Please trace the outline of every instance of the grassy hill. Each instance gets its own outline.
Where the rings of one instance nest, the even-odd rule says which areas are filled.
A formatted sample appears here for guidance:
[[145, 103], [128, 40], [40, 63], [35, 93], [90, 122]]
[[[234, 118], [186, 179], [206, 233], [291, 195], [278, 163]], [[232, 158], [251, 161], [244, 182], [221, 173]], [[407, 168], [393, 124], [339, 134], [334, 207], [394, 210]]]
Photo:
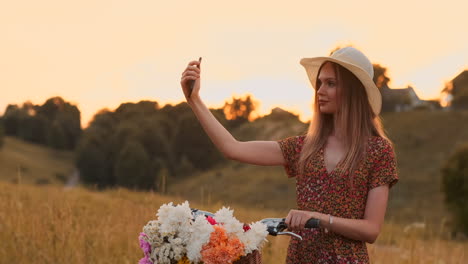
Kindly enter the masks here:
[[443, 201], [443, 195], [441, 191], [441, 178], [440, 169], [448, 158], [462, 144], [468, 141], [468, 111], [452, 112], [428, 112], [416, 111], [404, 113], [395, 113], [384, 115], [384, 124], [388, 131], [389, 136], [395, 144], [400, 177], [400, 181], [392, 194], [391, 209], [398, 209], [401, 217], [420, 221], [427, 220], [444, 221], [448, 220]]
[[[147, 222], [156, 218], [155, 214], [160, 205], [171, 201], [181, 203], [185, 197], [163, 196], [150, 192], [135, 192], [120, 188], [97, 192], [80, 187], [68, 189], [58, 185], [47, 185], [41, 186], [26, 184], [16, 184], [0, 181], [0, 241], [4, 242], [0, 248], [0, 259], [2, 263], [122, 263], [136, 263], [144, 256], [138, 245], [138, 235]], [[432, 230], [422, 229], [415, 226], [404, 226], [387, 221], [376, 243], [368, 246], [371, 263], [467, 263], [468, 257], [465, 253], [468, 248], [468, 242], [453, 241], [447, 240], [446, 229]], [[284, 263], [289, 237], [268, 237], [269, 243], [262, 249], [263, 263], [271, 264]], [[269, 217], [277, 217], [283, 215], [281, 211], [245, 207], [238, 205], [229, 204], [234, 211], [234, 215], [242, 222], [247, 223]], [[223, 205], [218, 203], [203, 204], [190, 201], [192, 207], [215, 212]]]
[[[436, 225], [449, 222], [449, 217], [443, 203], [443, 195], [441, 191], [441, 183], [440, 168], [455, 148], [464, 142], [468, 142], [468, 112], [437, 112], [415, 111], [398, 113], [383, 113], [382, 119], [388, 135], [395, 144], [400, 181], [391, 191], [387, 217], [401, 222], [430, 222]], [[235, 201], [250, 206], [258, 208], [276, 208], [285, 210], [295, 206], [295, 184], [294, 179], [287, 179], [283, 167], [265, 167], [238, 163], [230, 160], [226, 167], [218, 168], [195, 175], [183, 181], [169, 187], [169, 192], [175, 194], [182, 194], [198, 201], [227, 202]], [[306, 128], [305, 124], [292, 120], [270, 120], [260, 119], [232, 132], [238, 140], [275, 140], [294, 135], [301, 134]]]
[[55, 150], [42, 146], [25, 142], [13, 137], [5, 137], [4, 141], [4, 145], [0, 150], [0, 181], [16, 182], [20, 181], [24, 183], [47, 184], [61, 184], [65, 182], [73, 171], [73, 153], [68, 151], [61, 151]]

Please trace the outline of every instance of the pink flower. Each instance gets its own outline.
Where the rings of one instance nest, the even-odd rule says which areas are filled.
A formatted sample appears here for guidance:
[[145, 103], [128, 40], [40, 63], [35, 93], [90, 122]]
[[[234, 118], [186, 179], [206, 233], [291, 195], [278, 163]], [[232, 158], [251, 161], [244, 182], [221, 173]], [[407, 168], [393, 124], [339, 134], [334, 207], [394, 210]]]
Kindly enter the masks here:
[[140, 247], [143, 251], [144, 253], [146, 258], [150, 255], [151, 251], [151, 247], [150, 243], [145, 240], [144, 238], [148, 236], [144, 233], [140, 233], [139, 239]]
[[140, 259], [140, 260], [138, 264], [153, 264], [150, 260], [148, 256], [143, 257], [145, 258]]
[[206, 218], [208, 222], [212, 225], [213, 225], [217, 224], [216, 220], [210, 216], [207, 216]]

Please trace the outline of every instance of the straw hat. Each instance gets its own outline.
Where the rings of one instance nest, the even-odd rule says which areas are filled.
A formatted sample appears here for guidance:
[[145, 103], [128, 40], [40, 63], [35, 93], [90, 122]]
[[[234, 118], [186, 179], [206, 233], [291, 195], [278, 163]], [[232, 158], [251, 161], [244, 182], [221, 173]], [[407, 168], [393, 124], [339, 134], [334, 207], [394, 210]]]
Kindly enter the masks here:
[[380, 112], [382, 103], [382, 99], [380, 91], [375, 84], [373, 80], [374, 73], [372, 64], [368, 58], [360, 51], [352, 47], [344, 47], [334, 52], [331, 56], [327, 57], [301, 58], [300, 64], [304, 66], [310, 81], [315, 90], [316, 80], [320, 66], [326, 61], [334, 62], [346, 68], [354, 74], [362, 83], [365, 87], [369, 102], [373, 111], [377, 116]]

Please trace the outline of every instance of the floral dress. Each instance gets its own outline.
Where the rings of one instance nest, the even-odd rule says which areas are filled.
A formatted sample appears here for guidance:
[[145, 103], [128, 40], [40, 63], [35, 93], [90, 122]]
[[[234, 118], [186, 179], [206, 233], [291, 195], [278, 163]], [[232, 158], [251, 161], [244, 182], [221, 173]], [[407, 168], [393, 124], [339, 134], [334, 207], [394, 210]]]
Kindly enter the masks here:
[[[298, 210], [314, 211], [339, 217], [355, 219], [363, 219], [368, 191], [376, 187], [388, 184], [391, 188], [398, 180], [395, 154], [391, 144], [386, 139], [376, 136], [370, 138], [366, 149], [367, 153], [366, 158], [362, 160], [354, 176], [354, 190], [348, 189], [348, 173], [341, 177], [337, 177], [336, 168], [328, 174], [325, 164], [323, 147], [307, 162], [304, 175], [299, 175], [298, 164], [299, 157], [306, 135], [300, 135], [278, 140], [285, 162], [284, 168], [288, 177], [295, 177], [296, 181], [297, 203]], [[298, 230], [298, 234], [304, 237], [302, 241], [291, 237], [286, 263], [290, 264], [311, 263], [370, 263], [365, 242], [354, 240], [333, 232], [326, 232], [323, 228]]]

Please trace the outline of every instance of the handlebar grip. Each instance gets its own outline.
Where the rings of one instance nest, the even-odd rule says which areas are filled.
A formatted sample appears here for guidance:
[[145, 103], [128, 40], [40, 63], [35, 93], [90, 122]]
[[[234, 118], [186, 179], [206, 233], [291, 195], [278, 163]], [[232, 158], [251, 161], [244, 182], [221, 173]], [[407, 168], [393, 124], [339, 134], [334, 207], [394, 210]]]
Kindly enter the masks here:
[[308, 220], [305, 225], [305, 228], [319, 228], [319, 226], [320, 220], [318, 219], [312, 218]]

